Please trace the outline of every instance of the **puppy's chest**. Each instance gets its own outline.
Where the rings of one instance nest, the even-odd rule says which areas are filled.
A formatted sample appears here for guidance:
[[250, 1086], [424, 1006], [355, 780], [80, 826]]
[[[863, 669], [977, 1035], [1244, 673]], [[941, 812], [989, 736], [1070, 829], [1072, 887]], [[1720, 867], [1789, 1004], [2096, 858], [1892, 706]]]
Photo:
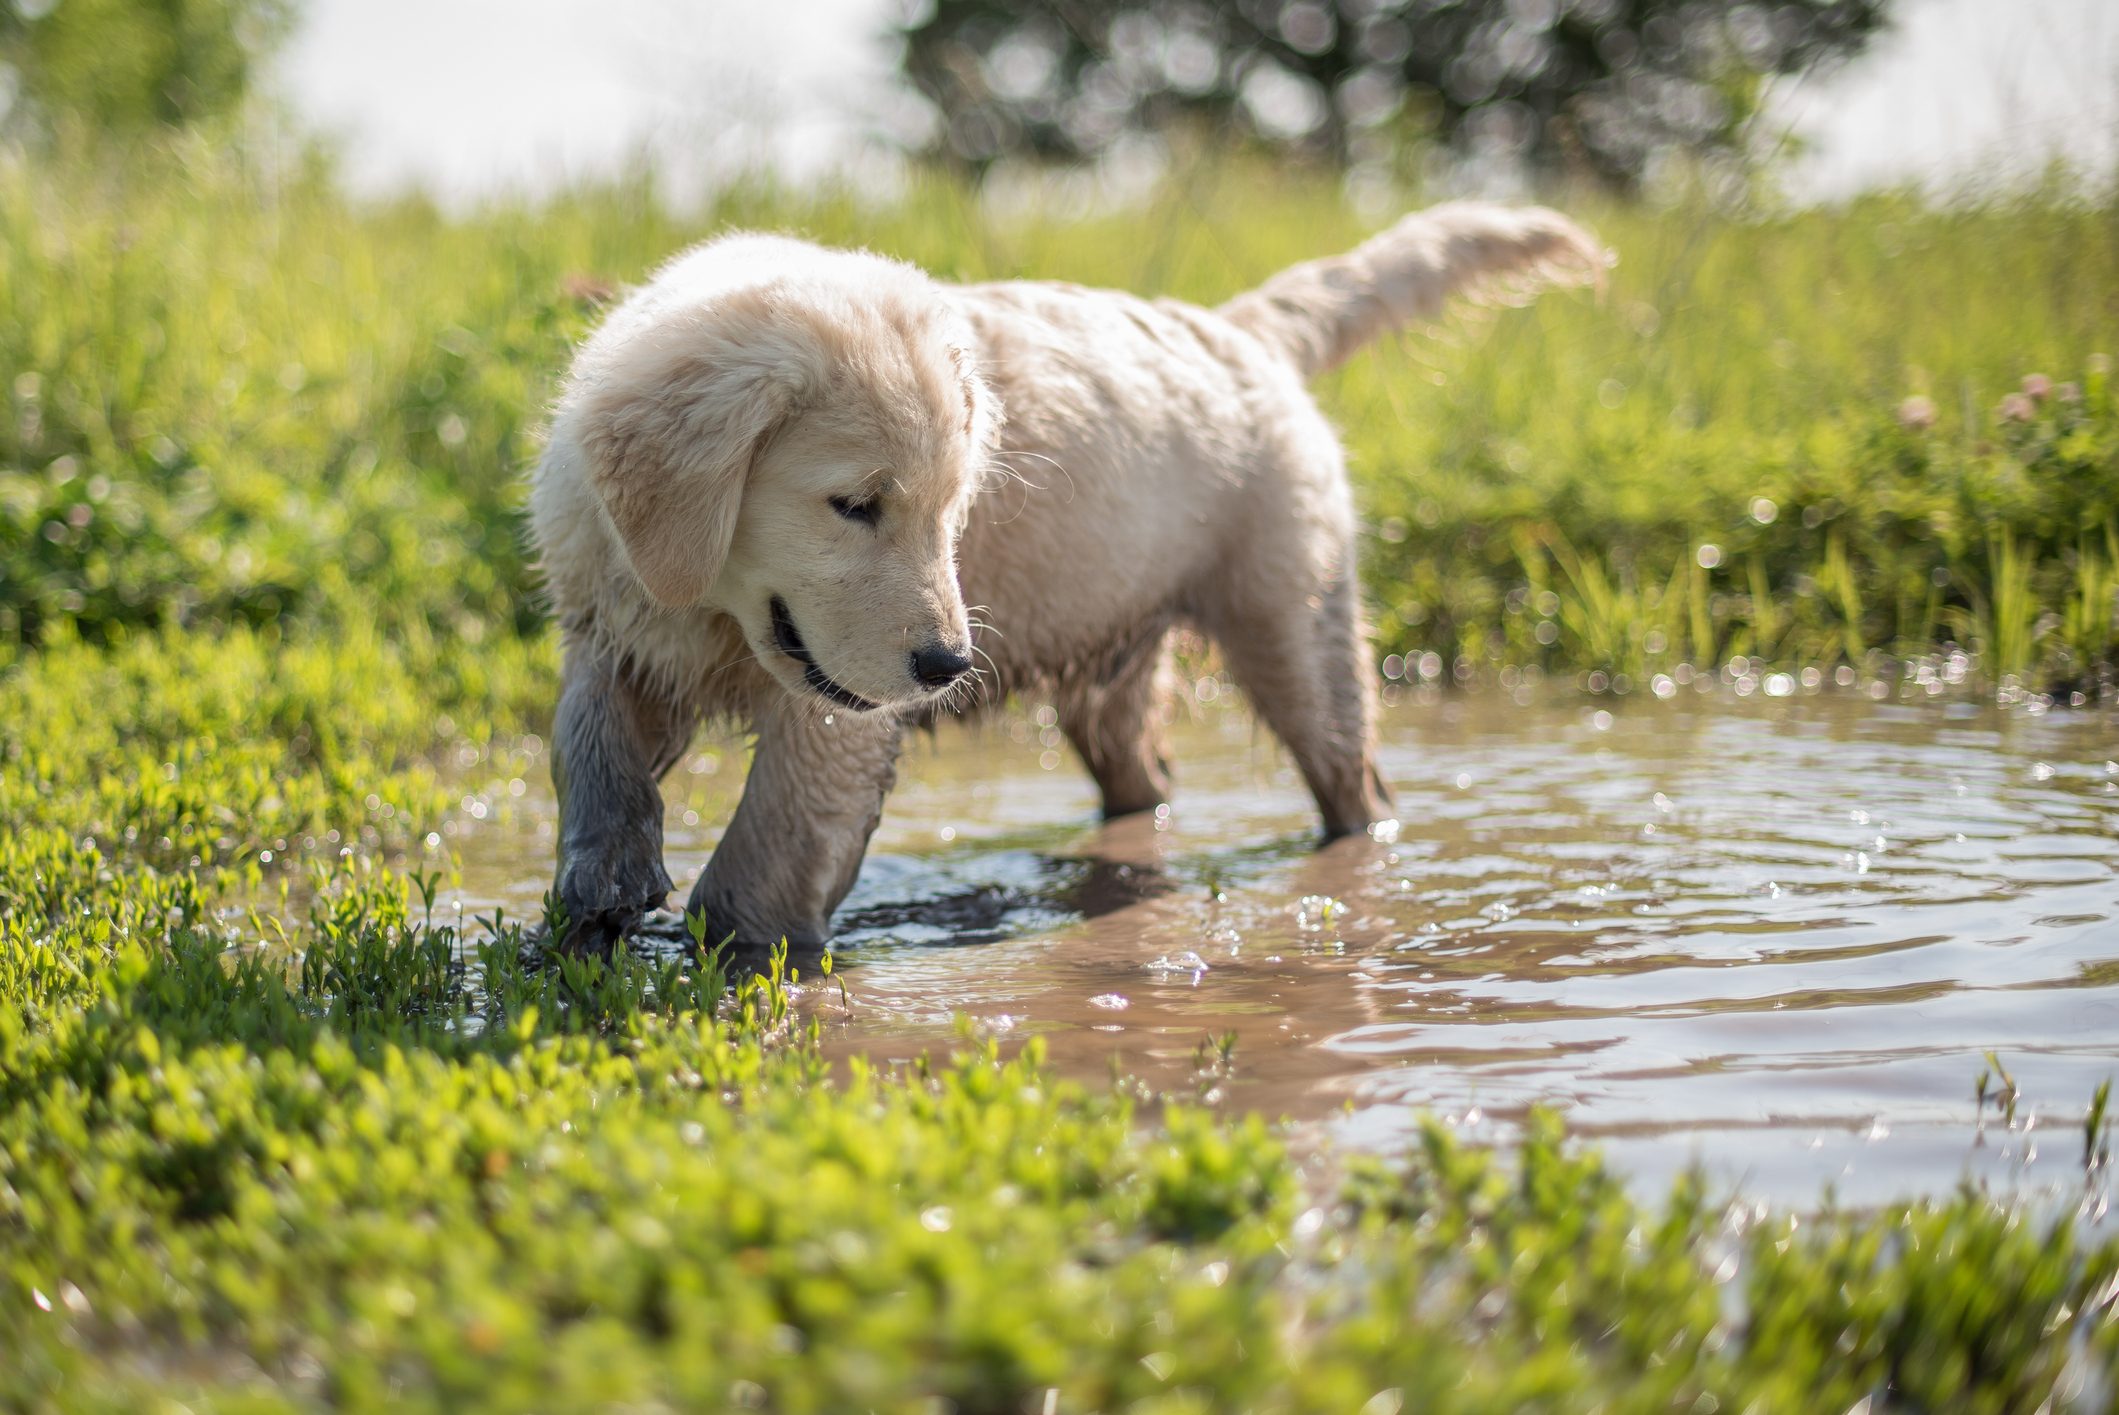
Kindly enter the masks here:
[[727, 615], [710, 609], [664, 610], [627, 585], [598, 597], [593, 623], [584, 627], [600, 641], [617, 649], [640, 673], [672, 694], [696, 695], [709, 713], [747, 703], [760, 670], [738, 627]]

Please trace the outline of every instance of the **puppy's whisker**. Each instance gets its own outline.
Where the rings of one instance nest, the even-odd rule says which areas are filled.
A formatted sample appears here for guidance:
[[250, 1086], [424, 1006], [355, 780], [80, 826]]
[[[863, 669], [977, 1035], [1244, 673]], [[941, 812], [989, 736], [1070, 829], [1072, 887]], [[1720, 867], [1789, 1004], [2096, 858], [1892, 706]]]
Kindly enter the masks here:
[[1046, 462], [1055, 468], [1064, 471], [1064, 469], [1058, 461], [1048, 455], [1028, 449], [999, 448], [995, 450], [999, 456], [1027, 456]]
[[972, 706], [978, 696], [979, 680], [986, 676], [984, 672], [974, 667], [969, 673], [952, 686], [948, 696], [952, 698], [962, 698], [962, 703], [950, 703], [950, 711], [962, 711]]
[[1047, 488], [1029, 482], [1018, 469], [1008, 466], [1004, 459], [1008, 457], [1030, 457], [1046, 463], [1068, 480], [1066, 499], [1071, 503], [1076, 493], [1071, 473], [1057, 460], [1048, 455], [1025, 449], [1003, 449], [997, 449], [992, 459], [996, 464], [1001, 466], [1034, 490], [1043, 490]]

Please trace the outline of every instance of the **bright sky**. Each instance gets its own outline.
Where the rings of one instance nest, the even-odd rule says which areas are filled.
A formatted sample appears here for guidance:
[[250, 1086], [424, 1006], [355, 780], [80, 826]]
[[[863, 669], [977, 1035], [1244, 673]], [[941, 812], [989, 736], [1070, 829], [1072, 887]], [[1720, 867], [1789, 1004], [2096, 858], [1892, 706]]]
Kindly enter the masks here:
[[[892, 121], [892, 48], [880, 35], [893, 0], [308, 0], [305, 18], [281, 65], [280, 81], [299, 114], [342, 139], [352, 181], [370, 192], [417, 186], [456, 206], [502, 191], [539, 191], [647, 158], [683, 192], [761, 161], [797, 178], [862, 164], [863, 136]], [[2059, 153], [2108, 175], [2119, 170], [2119, 5], [2110, 0], [1902, 0], [1897, 30], [1841, 75], [1784, 94], [1784, 113], [1813, 149], [1801, 168], [1801, 190], [1827, 196], [1902, 177], [1947, 178], [1998, 159], [2024, 165]]]

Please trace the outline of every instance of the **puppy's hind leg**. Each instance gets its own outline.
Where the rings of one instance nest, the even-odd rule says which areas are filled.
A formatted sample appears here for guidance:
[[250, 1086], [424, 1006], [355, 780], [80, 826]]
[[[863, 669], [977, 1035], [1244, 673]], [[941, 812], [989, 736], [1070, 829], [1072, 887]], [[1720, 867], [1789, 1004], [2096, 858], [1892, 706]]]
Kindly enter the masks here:
[[1310, 583], [1290, 583], [1286, 577], [1235, 573], [1229, 598], [1208, 625], [1232, 674], [1260, 716], [1289, 749], [1321, 811], [1326, 834], [1336, 839], [1392, 817], [1391, 793], [1374, 763], [1374, 690], [1349, 536], [1312, 568]]
[[1058, 695], [1059, 723], [1099, 788], [1106, 820], [1152, 809], [1168, 800], [1170, 779], [1159, 708], [1167, 699], [1170, 673], [1166, 634], [1157, 632], [1138, 645], [1108, 681], [1070, 685]]

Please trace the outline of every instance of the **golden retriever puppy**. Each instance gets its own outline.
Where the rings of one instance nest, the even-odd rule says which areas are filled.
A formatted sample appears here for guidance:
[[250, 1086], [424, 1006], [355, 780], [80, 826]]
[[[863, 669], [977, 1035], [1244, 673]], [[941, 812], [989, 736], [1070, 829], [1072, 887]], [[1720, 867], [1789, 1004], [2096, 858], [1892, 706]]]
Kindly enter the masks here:
[[552, 760], [561, 813], [557, 886], [573, 948], [605, 948], [666, 897], [658, 782], [705, 718], [739, 723], [756, 735], [743, 799], [690, 898], [715, 940], [823, 942], [879, 819], [905, 723], [994, 703], [1021, 689], [1049, 693], [1111, 816], [1154, 807], [1168, 791], [1157, 721], [1166, 637], [1180, 623], [1202, 632], [1301, 770], [1332, 836], [1387, 820], [1391, 796], [1372, 764], [1373, 688], [1356, 577], [1356, 516], [1336, 436], [1303, 384], [1387, 329], [1436, 315], [1453, 291], [1594, 279], [1606, 257], [1580, 229], [1553, 211], [1455, 203], [1410, 216], [1348, 254], [1294, 266], [1216, 310], [1051, 282], [948, 286], [899, 261], [767, 235], [733, 234], [683, 253], [623, 303], [578, 351], [533, 482], [531, 524], [565, 642]]

